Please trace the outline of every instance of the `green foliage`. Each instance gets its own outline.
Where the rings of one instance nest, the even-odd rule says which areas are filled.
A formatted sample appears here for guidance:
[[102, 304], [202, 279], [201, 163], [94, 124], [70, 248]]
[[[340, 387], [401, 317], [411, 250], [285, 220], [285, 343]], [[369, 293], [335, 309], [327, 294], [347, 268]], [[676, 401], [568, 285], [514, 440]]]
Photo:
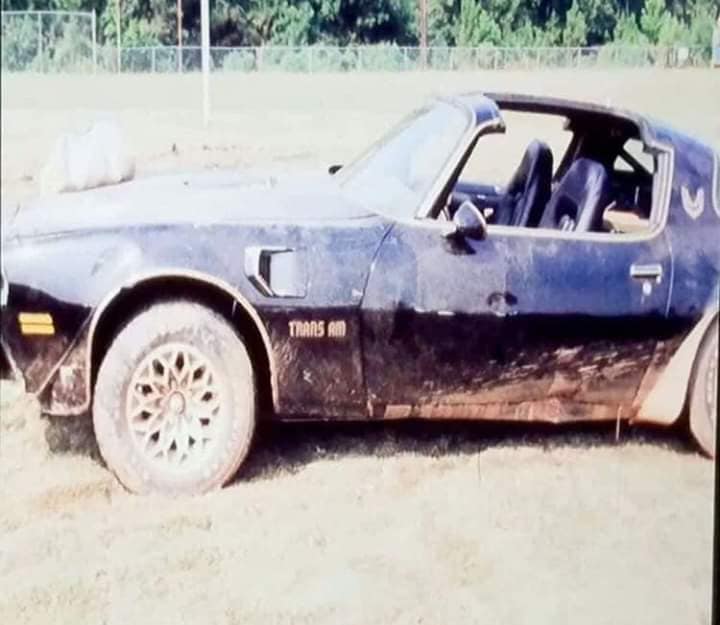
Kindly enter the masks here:
[[579, 12], [583, 15], [587, 28], [587, 39], [584, 45], [596, 45], [604, 43], [610, 40], [619, 15], [618, 6], [619, 2], [611, 2], [607, 0], [577, 0], [577, 5]]
[[458, 46], [474, 47], [485, 44], [498, 45], [502, 40], [502, 35], [499, 27], [491, 15], [484, 10], [479, 0], [461, 0], [460, 13], [456, 24], [455, 41]]
[[70, 21], [63, 29], [62, 36], [54, 41], [52, 46], [48, 48], [48, 57], [46, 61], [46, 69], [64, 69], [71, 68], [76, 70], [89, 69], [91, 65], [91, 40], [88, 36], [88, 32], [76, 21]]
[[307, 71], [308, 67], [308, 55], [305, 49], [301, 48], [269, 48], [265, 49], [261, 48], [259, 51], [258, 62], [258, 69], [269, 70], [274, 69], [288, 71]]
[[406, 53], [395, 45], [385, 44], [380, 44], [362, 48], [361, 53], [360, 64], [363, 69], [370, 70], [397, 71], [406, 69], [408, 63], [408, 59]]
[[335, 71], [346, 71], [357, 68], [357, 53], [355, 49], [343, 47], [334, 47], [316, 46], [310, 48], [304, 52], [306, 59], [306, 65], [307, 69], [314, 72]]
[[455, 45], [456, 27], [455, 21], [459, 5], [457, 5], [456, 0], [429, 0], [428, 23], [428, 34], [429, 44], [433, 46], [442, 46]]
[[268, 43], [279, 45], [303, 45], [309, 43], [309, 36], [313, 14], [313, 10], [309, 2], [303, 1], [294, 3], [287, 0], [252, 0], [244, 11], [247, 26], [253, 31], [253, 35], [261, 44]]
[[688, 41], [688, 28], [683, 24], [673, 15], [667, 14], [662, 21], [658, 36], [657, 43], [662, 46], [670, 46], [676, 44], [686, 44]]
[[416, 0], [311, 0], [315, 17], [313, 29], [313, 40], [342, 45], [383, 42], [392, 42], [406, 45], [416, 42]]
[[92, 34], [89, 22], [70, 19], [58, 20], [46, 15], [11, 16], [2, 20], [2, 69], [12, 71], [26, 70], [43, 71], [58, 69], [73, 69], [80, 70], [90, 68], [92, 63]]
[[626, 13], [622, 13], [617, 21], [613, 36], [613, 39], [616, 44], [626, 46], [636, 46], [648, 44], [648, 37], [641, 31], [636, 18], [633, 14]]
[[665, 25], [667, 12], [666, 14], [665, 0], [646, 0], [644, 8], [642, 10], [640, 18], [640, 25], [643, 32], [651, 43], [658, 43], [662, 31]]
[[235, 72], [239, 71], [246, 72], [256, 69], [255, 52], [248, 50], [233, 50], [223, 57], [221, 65], [223, 71], [230, 72]]
[[16, 71], [24, 69], [37, 58], [39, 59], [38, 34], [37, 20], [32, 17], [23, 17], [8, 21], [3, 20], [2, 27], [2, 70]]
[[709, 0], [706, 3], [701, 1], [694, 5], [689, 15], [688, 22], [687, 42], [692, 46], [704, 46], [713, 38], [715, 31], [720, 38], [720, 25], [716, 25], [718, 19], [720, 19], [720, 4], [715, 0]]
[[[720, 7], [719, 0], [428, 0], [428, 41], [431, 46], [485, 47], [490, 46], [595, 46], [615, 43], [619, 46], [655, 44], [660, 45], [709, 46]], [[328, 46], [327, 50], [317, 50], [317, 68], [347, 69], [356, 59], [329, 47], [383, 43], [404, 46], [418, 45], [418, 0], [211, 0], [211, 43], [216, 46]], [[121, 22], [123, 47], [177, 44], [177, 0], [121, 0]], [[99, 43], [114, 45], [116, 41], [116, 0], [1, 0], [3, 10], [24, 10], [31, 9], [97, 11]], [[3, 67], [13, 67], [30, 55], [35, 58], [38, 46], [32, 23], [14, 19], [12, 30], [3, 27]], [[200, 2], [183, 0], [183, 44], [200, 45]], [[407, 56], [399, 50], [381, 49], [377, 52], [363, 51], [363, 65], [407, 66]], [[54, 54], [69, 58], [76, 54], [64, 34], [55, 35], [48, 30], [45, 38], [64, 40], [56, 51], [43, 52], [42, 63], [50, 62]], [[307, 54], [296, 51], [284, 51], [271, 66], [297, 67], [308, 62]], [[247, 67], [251, 61], [240, 53], [237, 57], [225, 58], [221, 66], [234, 70]], [[451, 62], [463, 66], [486, 62], [455, 55]], [[419, 60], [411, 58], [410, 67]]]
[[567, 12], [565, 26], [562, 33], [562, 43], [567, 46], [581, 46], [585, 45], [587, 41], [588, 29], [584, 14], [580, 8], [578, 1], [574, 0], [570, 10]]

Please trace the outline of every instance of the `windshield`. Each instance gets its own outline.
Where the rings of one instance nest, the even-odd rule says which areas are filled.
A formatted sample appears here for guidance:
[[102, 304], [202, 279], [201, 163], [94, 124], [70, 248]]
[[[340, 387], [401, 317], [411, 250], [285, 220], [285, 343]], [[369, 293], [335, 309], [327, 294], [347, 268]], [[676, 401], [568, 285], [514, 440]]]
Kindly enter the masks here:
[[459, 144], [471, 122], [467, 111], [450, 103], [440, 102], [416, 111], [375, 144], [359, 159], [341, 170], [341, 184], [344, 190], [370, 209], [395, 218], [412, 218], [446, 163]]

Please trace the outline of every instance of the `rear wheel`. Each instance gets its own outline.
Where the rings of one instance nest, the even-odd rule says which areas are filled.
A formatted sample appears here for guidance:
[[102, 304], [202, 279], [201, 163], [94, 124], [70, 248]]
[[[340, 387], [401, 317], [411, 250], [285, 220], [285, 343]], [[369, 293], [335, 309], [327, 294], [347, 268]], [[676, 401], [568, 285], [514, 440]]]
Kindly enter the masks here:
[[117, 335], [99, 368], [93, 403], [93, 422], [101, 453], [109, 467], [129, 490], [136, 492], [158, 492], [168, 494], [198, 494], [220, 487], [233, 476], [248, 453], [255, 425], [256, 410], [254, 376], [249, 354], [242, 340], [220, 315], [203, 306], [185, 302], [170, 302], [155, 305], [136, 316]]
[[716, 448], [716, 437], [718, 402], [718, 321], [716, 318], [706, 334], [699, 348], [695, 363], [692, 381], [690, 399], [690, 429], [695, 439], [703, 452], [711, 458], [715, 458]]

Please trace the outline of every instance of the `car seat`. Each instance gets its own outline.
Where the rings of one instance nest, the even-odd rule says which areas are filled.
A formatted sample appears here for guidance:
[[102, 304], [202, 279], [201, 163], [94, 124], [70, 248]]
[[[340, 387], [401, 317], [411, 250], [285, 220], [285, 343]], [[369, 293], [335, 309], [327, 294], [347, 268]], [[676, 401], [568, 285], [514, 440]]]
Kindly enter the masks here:
[[518, 168], [506, 187], [503, 200], [500, 205], [495, 223], [523, 227], [536, 227], [539, 222], [551, 194], [551, 184], [553, 165], [553, 155], [547, 144], [534, 139], [528, 146]]
[[574, 161], [552, 194], [540, 221], [540, 227], [570, 231], [584, 232], [601, 230], [603, 211], [608, 202], [610, 194], [610, 180], [605, 168], [601, 163], [585, 158], [580, 158]]

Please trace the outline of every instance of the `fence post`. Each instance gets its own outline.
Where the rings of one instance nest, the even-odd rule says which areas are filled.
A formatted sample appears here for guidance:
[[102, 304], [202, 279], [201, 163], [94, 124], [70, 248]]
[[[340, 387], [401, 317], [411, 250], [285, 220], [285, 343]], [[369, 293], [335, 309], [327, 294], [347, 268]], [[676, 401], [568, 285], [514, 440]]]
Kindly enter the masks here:
[[151, 72], [154, 74], [156, 71], [156, 46], [152, 46], [151, 49]]
[[307, 60], [308, 64], [308, 73], [312, 73], [313, 71], [313, 55], [312, 46], [308, 46], [308, 56]]
[[96, 74], [97, 72], [97, 42], [96, 27], [97, 23], [96, 18], [96, 9], [93, 9], [92, 14], [92, 49], [93, 69], [93, 73]]
[[37, 16], [38, 36], [38, 50], [39, 66], [41, 70], [44, 68], [43, 55], [42, 30], [42, 12], [38, 12]]

